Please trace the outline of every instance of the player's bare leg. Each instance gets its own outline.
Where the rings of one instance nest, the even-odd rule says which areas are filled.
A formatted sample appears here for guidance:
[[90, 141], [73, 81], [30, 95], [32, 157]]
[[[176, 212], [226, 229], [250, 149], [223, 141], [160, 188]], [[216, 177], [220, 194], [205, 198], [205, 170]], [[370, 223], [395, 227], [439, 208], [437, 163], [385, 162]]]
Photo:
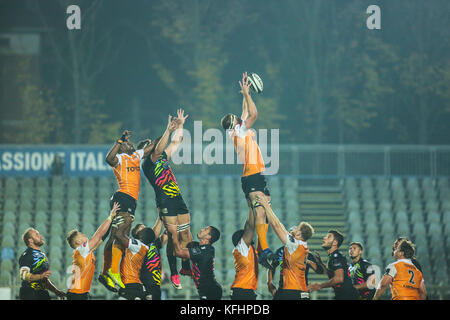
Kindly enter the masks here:
[[171, 237], [178, 236], [178, 221], [176, 216], [163, 216], [163, 219], [165, 227], [168, 231], [168, 240], [166, 252], [169, 264], [172, 264], [171, 268], [176, 270], [171, 270], [171, 274], [170, 279], [173, 286], [177, 289], [182, 289], [180, 281], [178, 272], [176, 269], [176, 264], [177, 258], [174, 253], [173, 238]]
[[[184, 249], [192, 240], [192, 235], [190, 231], [190, 215], [191, 214], [187, 213], [185, 214], [181, 214], [177, 216], [178, 224], [178, 230], [179, 240], [181, 244], [181, 245]], [[180, 274], [189, 276], [191, 275], [191, 271], [190, 262], [189, 260], [182, 260], [182, 269], [180, 270]]]

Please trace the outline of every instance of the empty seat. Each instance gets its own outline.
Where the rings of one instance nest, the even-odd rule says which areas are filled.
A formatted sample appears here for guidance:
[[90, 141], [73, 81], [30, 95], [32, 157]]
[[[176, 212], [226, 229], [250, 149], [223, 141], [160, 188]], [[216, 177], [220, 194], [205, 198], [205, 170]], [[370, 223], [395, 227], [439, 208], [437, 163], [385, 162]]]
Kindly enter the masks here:
[[395, 221], [397, 224], [404, 224], [408, 223], [408, 219], [407, 214], [405, 211], [401, 210], [402, 211], [396, 211], [398, 212], [394, 213]]

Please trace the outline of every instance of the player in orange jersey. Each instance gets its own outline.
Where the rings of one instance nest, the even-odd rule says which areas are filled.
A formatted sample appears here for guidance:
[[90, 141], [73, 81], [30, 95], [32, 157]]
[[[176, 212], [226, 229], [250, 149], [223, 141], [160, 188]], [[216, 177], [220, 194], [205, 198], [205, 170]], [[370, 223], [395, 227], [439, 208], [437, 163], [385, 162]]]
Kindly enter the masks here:
[[[124, 288], [119, 289], [119, 295], [128, 300], [138, 300], [147, 299], [147, 296], [151, 296], [155, 295], [154, 289], [149, 291], [151, 292], [144, 293], [144, 288], [142, 280], [142, 268], [149, 253], [152, 254], [158, 253], [154, 245], [160, 234], [162, 227], [162, 221], [158, 218], [153, 228], [146, 227], [142, 224], [139, 224], [134, 227], [132, 233], [136, 238], [130, 238], [122, 233], [118, 233], [118, 239], [120, 243], [125, 248], [125, 254], [120, 266], [120, 274], [124, 284]], [[151, 271], [159, 272], [156, 276], [160, 279], [161, 262], [160, 264], [159, 253], [157, 256], [153, 255], [151, 261], [154, 265], [155, 269]], [[146, 285], [147, 291], [149, 289]]]
[[413, 263], [411, 259], [414, 255], [415, 251], [414, 246], [411, 241], [404, 239], [399, 242], [394, 252], [395, 262], [388, 265], [385, 274], [378, 285], [378, 287], [373, 300], [379, 300], [389, 285], [391, 289], [392, 300], [426, 300], [426, 288], [422, 273]]
[[232, 235], [232, 239], [234, 247], [233, 254], [236, 273], [234, 282], [231, 286], [232, 293], [231, 298], [233, 300], [256, 300], [256, 294], [258, 278], [258, 258], [256, 250], [253, 245], [253, 241], [255, 224], [255, 217], [252, 209], [249, 208], [248, 218], [245, 223], [244, 229], [238, 230]]
[[307, 259], [309, 251], [307, 244], [307, 240], [311, 238], [314, 233], [313, 227], [308, 222], [302, 222], [294, 229], [289, 233], [273, 211], [267, 199], [264, 195], [262, 196], [257, 196], [256, 200], [264, 207], [269, 223], [279, 238], [285, 246], [283, 257], [282, 271], [283, 277], [283, 288], [279, 288], [277, 295], [278, 299], [283, 300], [308, 300], [309, 296], [308, 287], [306, 281], [306, 275]]
[[106, 236], [109, 230], [111, 223], [115, 216], [117, 211], [120, 210], [119, 204], [115, 202], [109, 216], [97, 230], [90, 240], [86, 235], [75, 229], [68, 233], [66, 239], [70, 247], [74, 250], [73, 254], [72, 273], [72, 282], [66, 296], [68, 300], [88, 300], [92, 280], [95, 269], [95, 257], [93, 253], [101, 244]]
[[237, 154], [243, 165], [243, 172], [241, 180], [242, 188], [250, 208], [255, 210], [255, 229], [258, 236], [258, 240], [259, 262], [264, 266], [270, 269], [274, 267], [270, 264], [277, 264], [277, 258], [270, 249], [267, 243], [267, 237], [268, 225], [266, 221], [266, 216], [264, 208], [256, 201], [256, 196], [261, 196], [266, 195], [270, 201], [270, 193], [266, 185], [266, 180], [264, 174], [265, 166], [260, 149], [254, 137], [255, 135], [251, 129], [257, 118], [258, 112], [255, 104], [250, 94], [248, 78], [245, 72], [242, 77], [242, 81], [239, 81], [243, 98], [241, 118], [233, 114], [228, 114], [221, 119], [221, 127], [228, 132], [234, 144]]
[[[122, 233], [124, 236], [129, 234], [135, 211], [138, 198], [140, 182], [140, 166], [142, 159], [148, 155], [155, 148], [155, 143], [149, 143], [142, 149], [137, 150], [129, 140], [130, 132], [126, 129], [109, 152], [106, 157], [106, 162], [112, 167], [118, 183], [119, 189], [112, 196], [110, 202], [110, 207], [115, 202], [119, 203], [121, 209], [112, 223], [112, 228], [110, 237], [107, 242], [104, 249], [104, 260], [103, 271], [98, 280], [110, 291], [115, 291], [115, 284], [124, 289], [124, 285], [121, 280], [119, 270], [120, 263], [123, 253], [123, 249], [118, 243], [117, 238], [117, 234]], [[169, 124], [171, 124], [171, 128], [175, 128], [175, 123], [172, 124], [171, 118], [169, 115]]]

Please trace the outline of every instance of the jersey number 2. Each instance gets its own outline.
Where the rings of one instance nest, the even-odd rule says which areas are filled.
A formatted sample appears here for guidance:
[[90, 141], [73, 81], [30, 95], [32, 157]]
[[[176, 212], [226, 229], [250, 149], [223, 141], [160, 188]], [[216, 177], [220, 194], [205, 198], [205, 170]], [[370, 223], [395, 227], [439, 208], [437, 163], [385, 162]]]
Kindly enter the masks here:
[[415, 285], [414, 278], [415, 275], [413, 271], [412, 270], [408, 270], [408, 272], [411, 276], [410, 281], [409, 279], [409, 283], [413, 284], [414, 285]]

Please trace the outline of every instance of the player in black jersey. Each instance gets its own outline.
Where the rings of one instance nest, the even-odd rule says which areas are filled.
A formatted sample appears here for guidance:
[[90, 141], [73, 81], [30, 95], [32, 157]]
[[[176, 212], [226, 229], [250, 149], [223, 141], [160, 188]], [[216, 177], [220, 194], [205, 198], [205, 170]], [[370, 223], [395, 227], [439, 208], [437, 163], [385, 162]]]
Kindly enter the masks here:
[[363, 247], [361, 243], [357, 242], [352, 242], [349, 247], [349, 256], [352, 261], [349, 266], [350, 277], [351, 277], [354, 286], [357, 290], [359, 294], [359, 299], [364, 300], [372, 300], [375, 293], [375, 283], [370, 289], [368, 286], [370, 281], [369, 279], [375, 272], [370, 262], [362, 258], [363, 251]]
[[[276, 250], [275, 254], [278, 261], [278, 265], [274, 265], [274, 270], [268, 269], [268, 277], [267, 284], [269, 292], [272, 294], [274, 300], [279, 300], [279, 295], [278, 297], [279, 292], [273, 283], [273, 277], [275, 273], [276, 268], [280, 266], [279, 288], [283, 288], [283, 278], [282, 274], [283, 270], [282, 266], [283, 262], [284, 251], [285, 245]], [[322, 265], [317, 262], [315, 257], [310, 251], [308, 254], [306, 263], [305, 278], [307, 286], [308, 284], [308, 274], [310, 269], [312, 269], [318, 274], [322, 274], [324, 271]], [[297, 227], [294, 226], [290, 228], [289, 232], [291, 232]]]
[[22, 282], [19, 293], [19, 299], [24, 300], [50, 300], [49, 290], [54, 293], [60, 298], [65, 297], [65, 293], [54, 286], [49, 279], [51, 273], [49, 269], [49, 262], [45, 254], [39, 248], [44, 245], [44, 241], [42, 235], [36, 230], [32, 228], [28, 228], [23, 234], [22, 238], [27, 248], [24, 253], [20, 256], [19, 261], [20, 270], [19, 271]]
[[[323, 239], [322, 247], [328, 251], [328, 266], [324, 268], [327, 272], [330, 280], [324, 283], [314, 283], [308, 286], [311, 292], [330, 287], [333, 287], [335, 294], [335, 300], [358, 300], [358, 294], [352, 283], [349, 273], [347, 260], [338, 249], [343, 242], [344, 239], [343, 234], [336, 230], [329, 230], [327, 234]], [[317, 262], [323, 265], [319, 256], [315, 256], [318, 257]]]
[[[156, 204], [160, 217], [162, 217], [164, 224], [169, 233], [169, 241], [166, 251], [171, 272], [171, 281], [175, 288], [181, 289], [181, 286], [176, 266], [176, 260], [173, 254], [173, 243], [170, 237], [174, 234], [178, 236], [183, 247], [193, 240], [190, 230], [190, 213], [184, 201], [179, 187], [168, 161], [182, 142], [183, 134], [183, 125], [188, 116], [184, 116], [184, 110], [180, 109], [177, 112], [177, 117], [172, 122], [169, 117], [169, 123], [162, 137], [154, 140], [156, 146], [150, 155], [145, 158], [142, 167], [145, 175], [154, 189], [156, 196]], [[183, 260], [181, 273], [185, 275], [191, 275], [189, 261]], [[168, 146], [171, 131], [175, 132]], [[175, 123], [174, 131], [171, 128], [171, 123]]]
[[185, 259], [190, 259], [192, 266], [192, 278], [196, 287], [197, 288], [200, 300], [220, 300], [222, 297], [222, 287], [216, 280], [214, 273], [214, 266], [215, 250], [212, 244], [220, 238], [220, 231], [216, 228], [212, 226], [205, 227], [197, 235], [199, 242], [194, 242], [189, 243], [187, 248], [183, 248], [177, 238], [178, 237], [172, 237], [176, 256]]

